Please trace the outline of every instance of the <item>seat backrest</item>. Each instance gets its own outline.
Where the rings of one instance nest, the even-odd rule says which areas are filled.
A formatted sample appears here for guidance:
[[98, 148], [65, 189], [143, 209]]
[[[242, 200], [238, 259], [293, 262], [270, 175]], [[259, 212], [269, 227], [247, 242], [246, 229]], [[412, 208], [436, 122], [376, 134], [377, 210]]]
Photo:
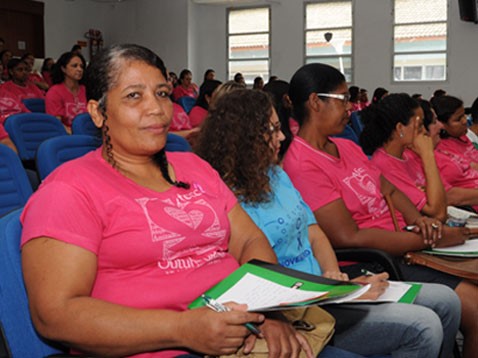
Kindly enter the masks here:
[[24, 168], [17, 154], [11, 149], [5, 145], [0, 144], [0, 217], [12, 210], [24, 206], [26, 202], [32, 193], [32, 187]]
[[350, 123], [351, 125], [358, 137], [360, 137], [361, 134], [363, 130], [364, 125], [361, 119], [360, 111], [354, 111], [356, 112], [352, 112], [350, 116]]
[[49, 138], [62, 135], [68, 135], [62, 123], [56, 117], [42, 113], [20, 113], [9, 116], [4, 123], [5, 128], [18, 150], [21, 161], [34, 160], [37, 148], [43, 141]]
[[191, 146], [188, 141], [184, 138], [178, 135], [170, 133], [168, 133], [166, 145], [165, 150], [171, 152], [191, 152], [192, 150]]
[[18, 209], [0, 219], [0, 320], [11, 357], [33, 358], [44, 357], [51, 354], [63, 352], [57, 347], [52, 343], [48, 342], [38, 335], [33, 326], [29, 312], [28, 301], [22, 275], [20, 248], [21, 226], [19, 218], [22, 209]]
[[196, 102], [196, 99], [192, 97], [185, 96], [178, 98], [178, 104], [180, 104], [182, 106], [186, 113], [189, 113], [194, 106]]
[[29, 98], [27, 99], [23, 99], [22, 101], [26, 108], [32, 112], [46, 113], [45, 112], [45, 100], [42, 98]]
[[101, 137], [101, 130], [95, 126], [93, 122], [89, 113], [81, 113], [76, 116], [73, 120], [72, 125], [72, 134], [87, 135]]
[[60, 165], [70, 160], [78, 158], [99, 147], [102, 143], [101, 138], [87, 135], [69, 135], [50, 138], [41, 143], [37, 151], [36, 160], [36, 167], [41, 181], [56, 168]]

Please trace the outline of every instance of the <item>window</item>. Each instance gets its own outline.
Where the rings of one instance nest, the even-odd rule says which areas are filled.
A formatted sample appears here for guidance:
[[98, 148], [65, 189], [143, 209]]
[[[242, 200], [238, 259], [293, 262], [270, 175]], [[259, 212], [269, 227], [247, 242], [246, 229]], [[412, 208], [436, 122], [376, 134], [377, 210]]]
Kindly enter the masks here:
[[255, 77], [260, 76], [266, 81], [269, 79], [270, 59], [270, 7], [260, 7], [262, 8], [232, 9], [228, 9], [228, 76], [231, 80], [237, 72], [242, 73], [245, 79], [247, 84], [252, 84]]
[[393, 60], [394, 66], [394, 81], [446, 81], [447, 53], [447, 0], [395, 0], [394, 5], [394, 56]]
[[305, 63], [319, 62], [328, 64], [338, 69], [345, 75], [347, 82], [352, 82], [352, 1], [328, 1], [326, 2], [306, 4], [305, 13]]

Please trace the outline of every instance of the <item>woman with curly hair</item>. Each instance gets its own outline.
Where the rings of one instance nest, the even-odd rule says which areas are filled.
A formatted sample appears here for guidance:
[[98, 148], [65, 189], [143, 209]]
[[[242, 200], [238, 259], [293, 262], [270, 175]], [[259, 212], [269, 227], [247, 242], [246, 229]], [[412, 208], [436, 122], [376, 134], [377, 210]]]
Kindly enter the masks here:
[[[265, 92], [249, 90], [236, 90], [219, 98], [204, 123], [196, 148], [197, 153], [213, 166], [238, 198], [242, 206], [267, 237], [276, 254], [281, 265], [308, 273], [341, 280], [348, 280], [348, 276], [340, 271], [337, 260], [327, 237], [317, 224], [313, 214], [278, 163], [280, 145], [284, 138], [275, 109]], [[335, 317], [337, 322], [334, 343], [336, 347], [362, 355], [392, 355], [398, 357], [420, 356], [427, 357], [437, 357], [446, 334], [446, 353], [451, 349], [459, 318], [459, 300], [450, 289], [440, 286], [432, 289], [425, 283], [414, 304], [389, 303], [385, 304], [339, 305], [328, 306], [327, 310]], [[387, 274], [383, 273], [369, 277], [361, 276], [358, 280], [371, 282], [373, 286], [369, 298], [377, 298], [387, 286]]]

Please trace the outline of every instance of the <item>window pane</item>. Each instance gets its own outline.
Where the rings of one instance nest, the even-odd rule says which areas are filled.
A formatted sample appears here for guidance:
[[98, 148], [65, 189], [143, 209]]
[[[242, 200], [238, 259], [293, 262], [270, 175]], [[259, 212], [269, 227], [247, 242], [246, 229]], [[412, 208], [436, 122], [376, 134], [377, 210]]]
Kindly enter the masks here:
[[229, 59], [254, 58], [269, 58], [269, 37], [268, 33], [263, 35], [238, 35], [229, 37]]
[[251, 60], [249, 61], [230, 61], [228, 71], [230, 79], [232, 80], [235, 74], [238, 72], [242, 73], [244, 77], [247, 84], [252, 84], [255, 77], [260, 76], [267, 82], [269, 78], [269, 60]]
[[421, 23], [431, 21], [447, 21], [447, 0], [395, 0], [395, 24], [404, 23]]
[[339, 2], [320, 3], [310, 4], [306, 5], [306, 29], [318, 29], [342, 27], [352, 27], [352, 10], [351, 1], [343, 1]]
[[[394, 57], [394, 78], [396, 81], [425, 80], [432, 80], [430, 81], [439, 80], [446, 80], [446, 53], [438, 53], [434, 54], [418, 54], [396, 55]], [[428, 69], [423, 73], [423, 68]], [[399, 75], [403, 73], [403, 79]], [[420, 71], [416, 70], [420, 67]], [[418, 77], [418, 73], [420, 73], [419, 79]], [[398, 70], [399, 67], [403, 70]]]
[[446, 51], [446, 46], [447, 32], [446, 23], [442, 23], [438, 24], [412, 25], [395, 26], [394, 43], [394, 52], [411, 52], [434, 51]]
[[[336, 55], [337, 54], [352, 54], [352, 32], [349, 28], [348, 30], [315, 31], [310, 31], [306, 33], [306, 56]], [[332, 34], [332, 37], [328, 43], [324, 36], [327, 33]]]
[[345, 76], [347, 82], [351, 82], [352, 78], [352, 64], [351, 57], [347, 56], [342, 56], [338, 57], [332, 57], [310, 58], [306, 58], [306, 63], [322, 63], [327, 64], [336, 68], [342, 72]]
[[229, 12], [229, 34], [238, 34], [256, 32], [269, 32], [269, 8], [259, 8], [257, 9], [233, 10]]

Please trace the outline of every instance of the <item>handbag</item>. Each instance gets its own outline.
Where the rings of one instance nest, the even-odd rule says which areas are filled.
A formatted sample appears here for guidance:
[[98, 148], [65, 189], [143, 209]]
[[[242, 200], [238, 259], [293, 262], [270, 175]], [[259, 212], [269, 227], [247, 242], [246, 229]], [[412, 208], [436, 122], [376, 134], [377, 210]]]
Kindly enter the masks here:
[[[330, 340], [334, 333], [335, 321], [334, 317], [318, 306], [313, 306], [305, 308], [300, 308], [280, 311], [289, 322], [293, 325], [295, 329], [299, 331], [305, 336], [313, 350], [314, 356], [318, 355]], [[222, 357], [254, 357], [261, 358], [268, 357], [268, 349], [266, 339], [257, 339], [253, 351], [246, 355], [241, 349], [233, 355], [221, 356]], [[306, 358], [306, 354], [302, 351], [299, 358]]]
[[409, 264], [415, 264], [424, 266], [443, 272], [456, 276], [472, 280], [473, 281], [478, 282], [478, 258], [449, 257], [432, 255], [421, 252], [410, 252], [405, 255], [405, 261]]

